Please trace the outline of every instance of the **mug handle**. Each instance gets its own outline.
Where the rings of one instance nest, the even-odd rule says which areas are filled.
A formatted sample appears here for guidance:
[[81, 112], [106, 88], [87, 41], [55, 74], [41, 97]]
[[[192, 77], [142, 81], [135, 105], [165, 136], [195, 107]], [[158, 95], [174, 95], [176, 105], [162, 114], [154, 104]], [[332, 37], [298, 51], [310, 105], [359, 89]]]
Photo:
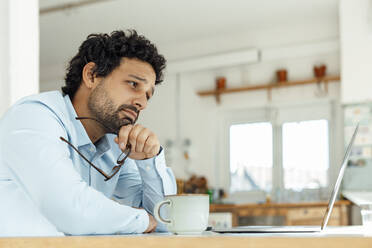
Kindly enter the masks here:
[[171, 205], [171, 201], [169, 200], [166, 200], [159, 202], [155, 205], [154, 210], [154, 216], [157, 221], [164, 224], [170, 224], [171, 222], [171, 220], [167, 220], [162, 218], [160, 215], [160, 210], [163, 205], [168, 204], [166, 205]]

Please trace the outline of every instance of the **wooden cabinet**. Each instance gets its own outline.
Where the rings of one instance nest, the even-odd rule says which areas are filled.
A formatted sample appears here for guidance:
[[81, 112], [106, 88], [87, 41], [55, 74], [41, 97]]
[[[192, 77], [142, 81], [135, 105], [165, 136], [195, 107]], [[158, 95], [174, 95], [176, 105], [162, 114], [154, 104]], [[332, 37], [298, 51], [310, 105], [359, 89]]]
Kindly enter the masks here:
[[[209, 207], [211, 212], [232, 212], [232, 225], [234, 226], [250, 224], [243, 220], [247, 218], [251, 220], [268, 219], [279, 218], [280, 223], [276, 222], [275, 224], [286, 225], [321, 225], [328, 203], [329, 202], [314, 202], [310, 203], [276, 203], [254, 204], [235, 205], [213, 204]], [[335, 203], [331, 216], [328, 223], [330, 225], [349, 225], [349, 221], [351, 202], [344, 200]], [[256, 222], [251, 224], [257, 224]]]
[[[325, 208], [319, 207], [300, 207], [302, 208], [289, 209], [287, 210], [286, 217], [286, 221], [288, 225], [319, 225], [320, 222], [321, 224], [325, 213]], [[342, 225], [340, 222], [340, 209], [339, 207], [335, 207], [332, 212], [331, 216], [328, 223], [330, 225]]]

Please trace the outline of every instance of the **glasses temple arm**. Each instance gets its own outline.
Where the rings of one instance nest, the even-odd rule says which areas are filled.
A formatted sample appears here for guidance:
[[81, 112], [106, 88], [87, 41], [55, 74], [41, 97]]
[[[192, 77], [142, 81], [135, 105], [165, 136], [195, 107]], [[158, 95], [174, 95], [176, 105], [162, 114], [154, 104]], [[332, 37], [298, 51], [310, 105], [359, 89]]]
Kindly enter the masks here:
[[107, 179], [107, 180], [111, 178], [105, 174], [101, 169], [97, 167], [92, 163], [77, 149], [68, 141], [62, 137], [60, 137], [61, 140], [65, 142], [73, 148], [81, 157], [93, 167]]

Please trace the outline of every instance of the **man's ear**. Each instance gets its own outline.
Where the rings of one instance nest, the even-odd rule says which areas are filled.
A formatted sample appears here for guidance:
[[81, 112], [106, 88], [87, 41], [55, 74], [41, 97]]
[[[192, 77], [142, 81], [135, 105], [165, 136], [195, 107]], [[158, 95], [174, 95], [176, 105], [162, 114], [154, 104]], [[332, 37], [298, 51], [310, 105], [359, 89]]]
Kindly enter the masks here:
[[95, 63], [93, 62], [89, 62], [83, 67], [82, 74], [82, 81], [85, 86], [90, 89], [94, 89], [97, 84], [98, 80], [96, 76], [94, 75], [93, 70], [95, 66]]

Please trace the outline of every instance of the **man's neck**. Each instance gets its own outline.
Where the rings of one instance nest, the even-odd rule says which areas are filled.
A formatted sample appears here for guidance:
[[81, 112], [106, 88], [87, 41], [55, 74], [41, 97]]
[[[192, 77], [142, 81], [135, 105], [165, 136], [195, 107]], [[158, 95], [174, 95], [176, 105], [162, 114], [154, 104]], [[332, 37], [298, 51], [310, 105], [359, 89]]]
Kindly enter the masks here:
[[[80, 120], [89, 137], [92, 142], [93, 143], [97, 142], [99, 139], [103, 137], [105, 133], [103, 129], [98, 122], [90, 119], [82, 119], [84, 120]], [[76, 113], [78, 117], [92, 117], [92, 116], [88, 108], [87, 102], [87, 98], [82, 97], [78, 96], [78, 92], [76, 92], [76, 94], [72, 100], [72, 103]], [[83, 100], [78, 100], [80, 99], [85, 99]]]

